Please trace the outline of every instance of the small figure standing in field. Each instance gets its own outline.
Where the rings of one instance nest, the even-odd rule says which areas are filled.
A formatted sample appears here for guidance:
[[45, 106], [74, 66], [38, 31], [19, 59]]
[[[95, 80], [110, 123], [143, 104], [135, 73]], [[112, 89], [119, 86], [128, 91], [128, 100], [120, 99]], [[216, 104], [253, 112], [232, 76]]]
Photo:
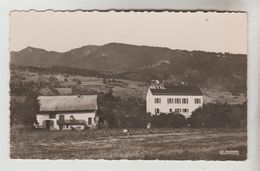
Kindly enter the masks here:
[[123, 129], [123, 133], [126, 135], [129, 135], [130, 134], [128, 129]]
[[149, 129], [151, 128], [151, 124], [152, 123], [148, 122], [146, 128]]

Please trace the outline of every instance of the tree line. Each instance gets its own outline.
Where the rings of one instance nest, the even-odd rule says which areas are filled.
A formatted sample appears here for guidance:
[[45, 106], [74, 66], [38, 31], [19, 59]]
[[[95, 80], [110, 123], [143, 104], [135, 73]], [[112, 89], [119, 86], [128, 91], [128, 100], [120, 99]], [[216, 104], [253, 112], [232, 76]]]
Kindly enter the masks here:
[[[146, 103], [144, 99], [135, 97], [127, 98], [121, 98], [113, 95], [113, 89], [106, 93], [102, 92], [89, 92], [92, 94], [98, 94], [98, 99], [99, 109], [98, 114], [100, 117], [100, 122], [99, 124], [100, 128], [145, 128], [149, 122], [152, 127], [156, 128], [173, 127], [171, 128], [188, 127], [198, 128], [227, 127], [246, 127], [247, 123], [247, 103], [233, 105], [225, 103], [226, 104], [216, 103], [204, 104], [203, 107], [197, 109], [192, 113], [191, 117], [186, 119], [184, 116], [178, 113], [171, 113], [167, 114], [163, 113], [159, 115], [152, 115], [146, 112]], [[10, 107], [11, 115], [11, 125], [18, 124], [26, 126], [32, 126], [35, 121], [35, 115], [39, 109], [37, 98], [39, 94], [37, 86], [31, 83], [24, 87], [23, 93], [30, 87], [30, 94], [28, 89], [24, 103], [17, 101], [11, 97]]]

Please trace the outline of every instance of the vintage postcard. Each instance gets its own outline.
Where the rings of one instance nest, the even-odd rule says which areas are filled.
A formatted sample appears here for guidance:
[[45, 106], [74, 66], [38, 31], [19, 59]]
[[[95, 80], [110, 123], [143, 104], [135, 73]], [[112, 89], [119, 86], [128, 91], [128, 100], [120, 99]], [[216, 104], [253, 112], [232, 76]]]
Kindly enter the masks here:
[[59, 159], [154, 160], [247, 160], [247, 14], [242, 12], [210, 12], [200, 11], [194, 12], [152, 11], [12, 11], [10, 17], [10, 159]]

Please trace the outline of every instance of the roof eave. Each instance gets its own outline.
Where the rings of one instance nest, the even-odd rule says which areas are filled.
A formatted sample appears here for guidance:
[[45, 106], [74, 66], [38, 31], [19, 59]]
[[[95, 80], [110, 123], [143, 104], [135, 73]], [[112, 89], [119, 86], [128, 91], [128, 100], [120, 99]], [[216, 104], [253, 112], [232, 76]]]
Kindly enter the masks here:
[[203, 96], [203, 94], [178, 94], [164, 93], [150, 93], [153, 95], [169, 95], [182, 96]]
[[37, 113], [41, 114], [56, 113], [62, 113], [66, 114], [64, 113], [78, 112], [82, 113], [86, 112], [89, 113], [97, 110], [99, 109], [90, 109], [86, 110], [64, 110], [62, 111], [60, 110], [58, 111], [59, 110], [55, 111], [51, 110], [53, 111], [48, 110], [50, 111], [45, 110], [41, 110]]

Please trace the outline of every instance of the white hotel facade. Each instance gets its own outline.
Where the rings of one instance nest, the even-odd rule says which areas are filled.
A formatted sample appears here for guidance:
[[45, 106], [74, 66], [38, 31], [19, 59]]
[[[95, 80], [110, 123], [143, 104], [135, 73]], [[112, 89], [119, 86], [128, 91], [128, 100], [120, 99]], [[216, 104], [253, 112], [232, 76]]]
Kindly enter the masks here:
[[198, 87], [184, 86], [170, 86], [156, 85], [154, 86], [150, 86], [148, 89], [146, 99], [146, 111], [147, 113], [151, 113], [153, 115], [158, 115], [161, 113], [171, 113], [175, 112], [179, 113], [183, 115], [187, 118], [191, 116], [192, 112], [203, 105], [203, 94], [199, 88]]

